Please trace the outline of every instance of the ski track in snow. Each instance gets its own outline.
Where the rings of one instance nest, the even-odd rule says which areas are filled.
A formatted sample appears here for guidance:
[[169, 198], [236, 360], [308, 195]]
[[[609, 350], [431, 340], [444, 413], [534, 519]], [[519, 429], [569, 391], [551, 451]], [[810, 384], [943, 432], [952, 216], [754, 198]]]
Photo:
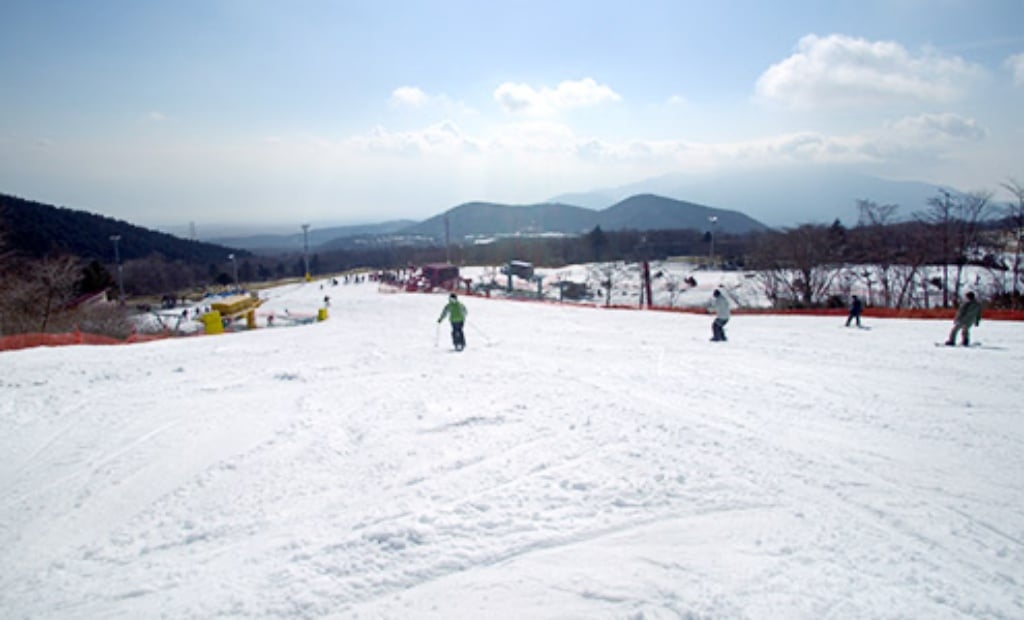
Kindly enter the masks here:
[[[0, 405], [0, 615], [6, 618], [122, 617], [343, 618], [681, 618], [1024, 618], [1024, 424], [1018, 411], [1024, 332], [1019, 324], [986, 322], [978, 332], [1004, 350], [939, 350], [930, 344], [949, 327], [942, 321], [873, 321], [871, 330], [835, 330], [838, 318], [735, 316], [728, 326], [729, 343], [709, 343], [711, 317], [575, 308], [468, 298], [467, 351], [451, 354], [445, 325], [435, 347], [433, 325], [444, 298], [430, 295], [378, 295], [372, 285], [331, 287], [331, 320], [315, 325], [121, 347], [41, 349], [0, 354], [5, 402]], [[309, 283], [269, 294], [268, 309], [315, 307], [325, 291]]]

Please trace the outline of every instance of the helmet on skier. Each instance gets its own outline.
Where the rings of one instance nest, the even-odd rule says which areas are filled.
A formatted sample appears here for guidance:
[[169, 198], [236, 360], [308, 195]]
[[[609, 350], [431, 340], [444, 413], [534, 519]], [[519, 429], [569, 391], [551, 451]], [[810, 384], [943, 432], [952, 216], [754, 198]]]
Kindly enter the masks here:
[[719, 297], [721, 295], [720, 291], [716, 289], [713, 293], [714, 298], [715, 297]]
[[449, 297], [450, 300], [455, 300], [457, 299], [457, 295], [455, 293], [451, 293]]

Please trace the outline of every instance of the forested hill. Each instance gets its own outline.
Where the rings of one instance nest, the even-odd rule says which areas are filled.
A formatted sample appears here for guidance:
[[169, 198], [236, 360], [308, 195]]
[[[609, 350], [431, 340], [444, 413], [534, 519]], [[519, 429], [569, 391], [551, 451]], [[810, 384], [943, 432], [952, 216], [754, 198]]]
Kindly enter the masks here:
[[114, 262], [114, 245], [110, 237], [119, 235], [118, 248], [122, 260], [138, 259], [158, 254], [171, 261], [181, 261], [192, 264], [224, 263], [228, 254], [235, 253], [240, 257], [249, 256], [250, 252], [218, 245], [182, 239], [166, 233], [150, 230], [122, 221], [84, 211], [52, 206], [0, 193], [0, 243], [4, 250], [35, 258], [58, 254], [70, 254], [84, 259]]
[[509, 205], [481, 202], [473, 202], [460, 205], [401, 231], [402, 233], [428, 235], [442, 242], [448, 234], [452, 240], [461, 243], [464, 238], [474, 236], [507, 235], [519, 233], [567, 233], [578, 234], [594, 228], [596, 212], [585, 208], [561, 204]]
[[475, 235], [511, 235], [519, 233], [559, 233], [580, 234], [599, 226], [605, 230], [686, 230], [707, 231], [714, 216], [716, 232], [732, 234], [743, 234], [754, 231], [767, 230], [765, 225], [740, 212], [706, 206], [654, 195], [636, 195], [600, 211], [564, 204], [545, 204], [514, 206], [479, 202], [463, 204], [406, 229], [401, 232], [428, 235], [444, 240], [446, 226], [453, 241]]
[[675, 229], [705, 231], [713, 226], [716, 231], [729, 234], [742, 234], [767, 230], [764, 224], [738, 211], [717, 208], [650, 194], [643, 194], [630, 197], [598, 213], [598, 222], [604, 230], [644, 230]]

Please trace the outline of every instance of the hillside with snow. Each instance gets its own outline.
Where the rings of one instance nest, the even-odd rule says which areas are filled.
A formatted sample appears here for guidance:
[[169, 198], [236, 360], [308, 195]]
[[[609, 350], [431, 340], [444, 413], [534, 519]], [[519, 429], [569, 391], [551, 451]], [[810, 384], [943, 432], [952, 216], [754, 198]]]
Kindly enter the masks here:
[[[380, 294], [376, 283], [330, 287], [330, 318], [325, 322], [125, 346], [40, 348], [0, 354], [0, 618], [62, 618], [1018, 618], [1024, 616], [1024, 435], [1019, 374], [1024, 365], [1024, 328], [1018, 323], [983, 320], [973, 334], [981, 348], [936, 347], [951, 327], [947, 321], [865, 319], [866, 329], [844, 328], [842, 318], [736, 315], [728, 325], [729, 343], [710, 343], [710, 316], [466, 298], [468, 349], [452, 352], [445, 327], [436, 324], [445, 297], [431, 294]], [[326, 293], [317, 281], [267, 291], [264, 313], [314, 315]]]

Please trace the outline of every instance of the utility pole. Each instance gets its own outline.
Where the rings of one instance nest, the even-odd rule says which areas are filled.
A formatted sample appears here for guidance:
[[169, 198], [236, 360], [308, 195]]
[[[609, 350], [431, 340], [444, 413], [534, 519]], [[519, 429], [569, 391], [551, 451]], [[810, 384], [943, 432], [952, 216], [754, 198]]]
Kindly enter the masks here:
[[118, 243], [121, 239], [121, 235], [112, 235], [108, 238], [113, 242], [115, 254], [115, 263], [117, 268], [119, 297], [118, 298], [119, 304], [124, 305], [123, 271], [123, 266], [122, 266], [119, 254], [119, 247]]
[[304, 264], [305, 272], [304, 276], [306, 281], [311, 281], [309, 262], [308, 237], [308, 230], [311, 225], [307, 223], [302, 225], [304, 240]]

